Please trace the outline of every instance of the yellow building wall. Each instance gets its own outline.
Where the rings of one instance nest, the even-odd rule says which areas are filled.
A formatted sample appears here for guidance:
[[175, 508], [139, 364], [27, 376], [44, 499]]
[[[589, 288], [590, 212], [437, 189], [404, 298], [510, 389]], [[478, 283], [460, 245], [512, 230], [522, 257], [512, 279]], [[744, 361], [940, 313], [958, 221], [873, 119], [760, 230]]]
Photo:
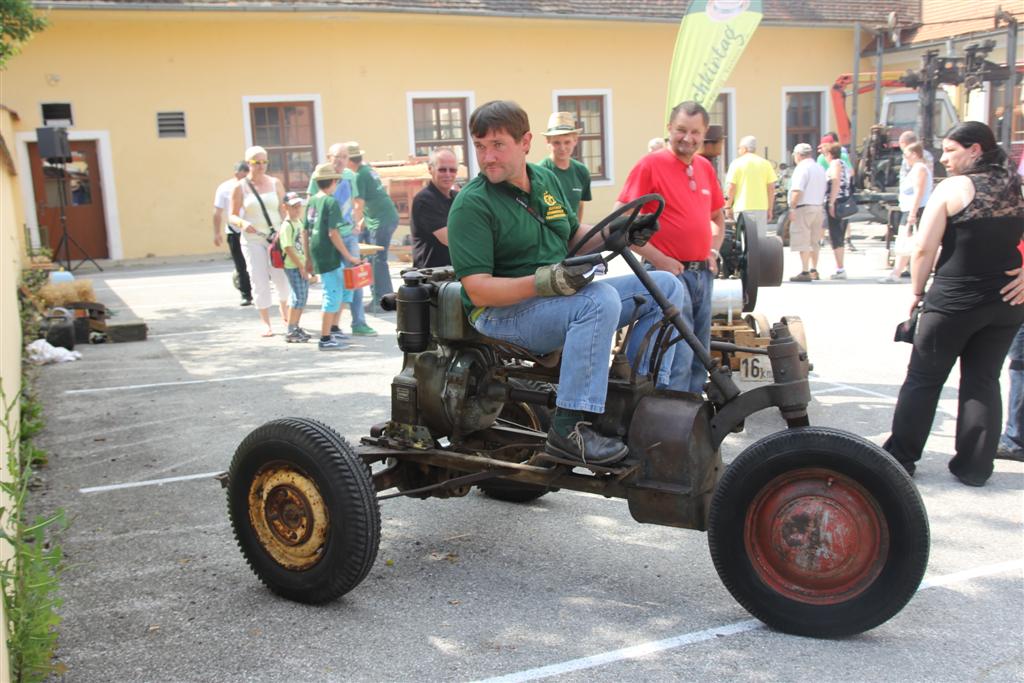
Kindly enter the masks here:
[[[213, 192], [245, 150], [242, 96], [320, 94], [325, 144], [355, 138], [367, 149], [369, 159], [404, 159], [410, 151], [407, 93], [411, 91], [472, 91], [477, 105], [492, 99], [515, 99], [528, 111], [537, 137], [530, 159], [535, 161], [547, 154], [541, 132], [552, 108], [552, 90], [611, 90], [614, 164], [612, 186], [596, 187], [587, 218], [593, 221], [609, 210], [625, 177], [652, 137], [662, 133], [667, 73], [678, 26], [670, 24], [302, 12], [148, 12], [62, 10], [50, 12], [51, 26], [29, 43], [4, 74], [4, 89], [22, 118], [20, 131], [40, 126], [40, 102], [71, 102], [74, 110], [74, 130], [109, 131], [124, 258], [212, 252], [210, 219]], [[838, 74], [852, 70], [852, 30], [761, 27], [725, 87], [735, 89], [735, 138], [753, 133], [774, 161], [782, 160], [782, 86], [813, 86], [827, 90]], [[157, 138], [157, 111], [185, 111], [188, 134], [185, 139]]]
[[[18, 424], [20, 413], [16, 399], [21, 390], [21, 328], [17, 289], [25, 252], [23, 247], [21, 209], [16, 186], [16, 168], [12, 168], [12, 159], [0, 148], [0, 380], [7, 403], [15, 402], [12, 411], [6, 416], [11, 424]], [[6, 618], [0, 605], [0, 683], [9, 682]], [[13, 115], [0, 107], [0, 144], [11, 150], [13, 137]], [[0, 478], [6, 481], [10, 479], [7, 455], [10, 447], [5, 430], [0, 430]], [[11, 547], [4, 541], [0, 541], [0, 563], [7, 561], [11, 554]], [[0, 490], [0, 508], [10, 509], [10, 499]], [[5, 405], [0, 407], [0, 411], [7, 410]]]

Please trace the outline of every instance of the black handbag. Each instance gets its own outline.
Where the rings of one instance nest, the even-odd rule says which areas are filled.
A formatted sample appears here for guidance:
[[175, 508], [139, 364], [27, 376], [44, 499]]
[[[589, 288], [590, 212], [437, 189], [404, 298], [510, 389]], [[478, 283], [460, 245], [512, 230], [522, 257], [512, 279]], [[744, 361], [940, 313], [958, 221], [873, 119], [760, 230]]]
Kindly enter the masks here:
[[856, 214], [859, 209], [856, 201], [852, 194], [838, 199], [835, 206], [835, 215], [837, 218], [844, 219], [848, 218]]
[[917, 323], [923, 308], [923, 303], [919, 303], [913, 310], [909, 318], [897, 325], [894, 336], [894, 342], [904, 342], [913, 344]]

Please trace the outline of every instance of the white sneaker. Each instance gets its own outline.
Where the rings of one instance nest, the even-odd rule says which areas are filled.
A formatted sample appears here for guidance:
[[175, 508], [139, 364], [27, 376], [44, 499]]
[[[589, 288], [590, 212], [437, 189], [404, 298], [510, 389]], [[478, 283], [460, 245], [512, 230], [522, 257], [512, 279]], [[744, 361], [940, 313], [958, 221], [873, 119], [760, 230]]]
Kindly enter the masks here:
[[847, 274], [845, 270], [834, 272], [830, 277], [831, 280], [847, 280]]
[[877, 280], [880, 283], [884, 284], [899, 283], [900, 281], [899, 277], [895, 277], [891, 274], [888, 275]]

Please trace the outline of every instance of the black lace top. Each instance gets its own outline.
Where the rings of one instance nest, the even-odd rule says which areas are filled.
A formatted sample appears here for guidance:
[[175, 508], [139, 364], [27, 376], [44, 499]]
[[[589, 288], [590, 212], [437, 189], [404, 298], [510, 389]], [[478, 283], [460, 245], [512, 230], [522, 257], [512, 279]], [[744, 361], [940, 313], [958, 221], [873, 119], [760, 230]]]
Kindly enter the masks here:
[[1024, 201], [1019, 191], [1013, 194], [1009, 189], [1009, 169], [994, 167], [988, 172], [968, 175], [975, 187], [975, 197], [962, 211], [948, 218], [934, 280], [925, 300], [926, 310], [953, 312], [969, 310], [981, 305], [1002, 301], [999, 291], [1012, 279], [1005, 271], [1021, 267], [1022, 259], [1017, 247], [1024, 230]]

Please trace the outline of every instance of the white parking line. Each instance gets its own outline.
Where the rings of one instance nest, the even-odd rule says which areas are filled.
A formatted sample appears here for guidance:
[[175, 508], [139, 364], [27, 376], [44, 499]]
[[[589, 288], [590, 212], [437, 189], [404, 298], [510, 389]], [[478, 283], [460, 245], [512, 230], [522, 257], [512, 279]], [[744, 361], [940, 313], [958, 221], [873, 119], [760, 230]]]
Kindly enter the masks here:
[[154, 480], [148, 480], [137, 482], [107, 485], [83, 488], [78, 491], [81, 493], [88, 494], [123, 489], [155, 485], [159, 486], [169, 483], [207, 478], [212, 478], [221, 472], [209, 472]]
[[[765, 627], [759, 620], [745, 620], [736, 623], [684, 634], [666, 639], [644, 643], [587, 657], [562, 662], [483, 680], [483, 683], [520, 683], [602, 666], [626, 660], [641, 658], [659, 652], [751, 631]], [[975, 578], [1024, 569], [1024, 559], [977, 567], [924, 580], [917, 591], [963, 582]]]
[[151, 339], [199, 335], [221, 332], [226, 331], [221, 328], [211, 328], [213, 329], [199, 330], [186, 332], [155, 334], [147, 335]]
[[321, 372], [319, 368], [308, 368], [300, 370], [294, 370], [239, 376], [211, 378], [199, 380], [187, 380], [170, 382], [130, 385], [71, 390], [63, 392], [67, 395], [84, 394], [141, 389], [172, 386], [176, 386], [211, 383], [239, 381], [278, 376], [307, 374]]
[[628, 659], [636, 659], [663, 651], [749, 631], [765, 627], [760, 621], [752, 619], [733, 624], [685, 634], [662, 640], [649, 642], [588, 657], [568, 661], [489, 679], [485, 679], [485, 683], [516, 683], [535, 680], [601, 666]]
[[836, 382], [824, 381], [822, 379], [822, 383], [826, 383], [836, 388], [859, 392], [868, 395], [895, 401], [896, 397], [882, 393], [846, 384]]

